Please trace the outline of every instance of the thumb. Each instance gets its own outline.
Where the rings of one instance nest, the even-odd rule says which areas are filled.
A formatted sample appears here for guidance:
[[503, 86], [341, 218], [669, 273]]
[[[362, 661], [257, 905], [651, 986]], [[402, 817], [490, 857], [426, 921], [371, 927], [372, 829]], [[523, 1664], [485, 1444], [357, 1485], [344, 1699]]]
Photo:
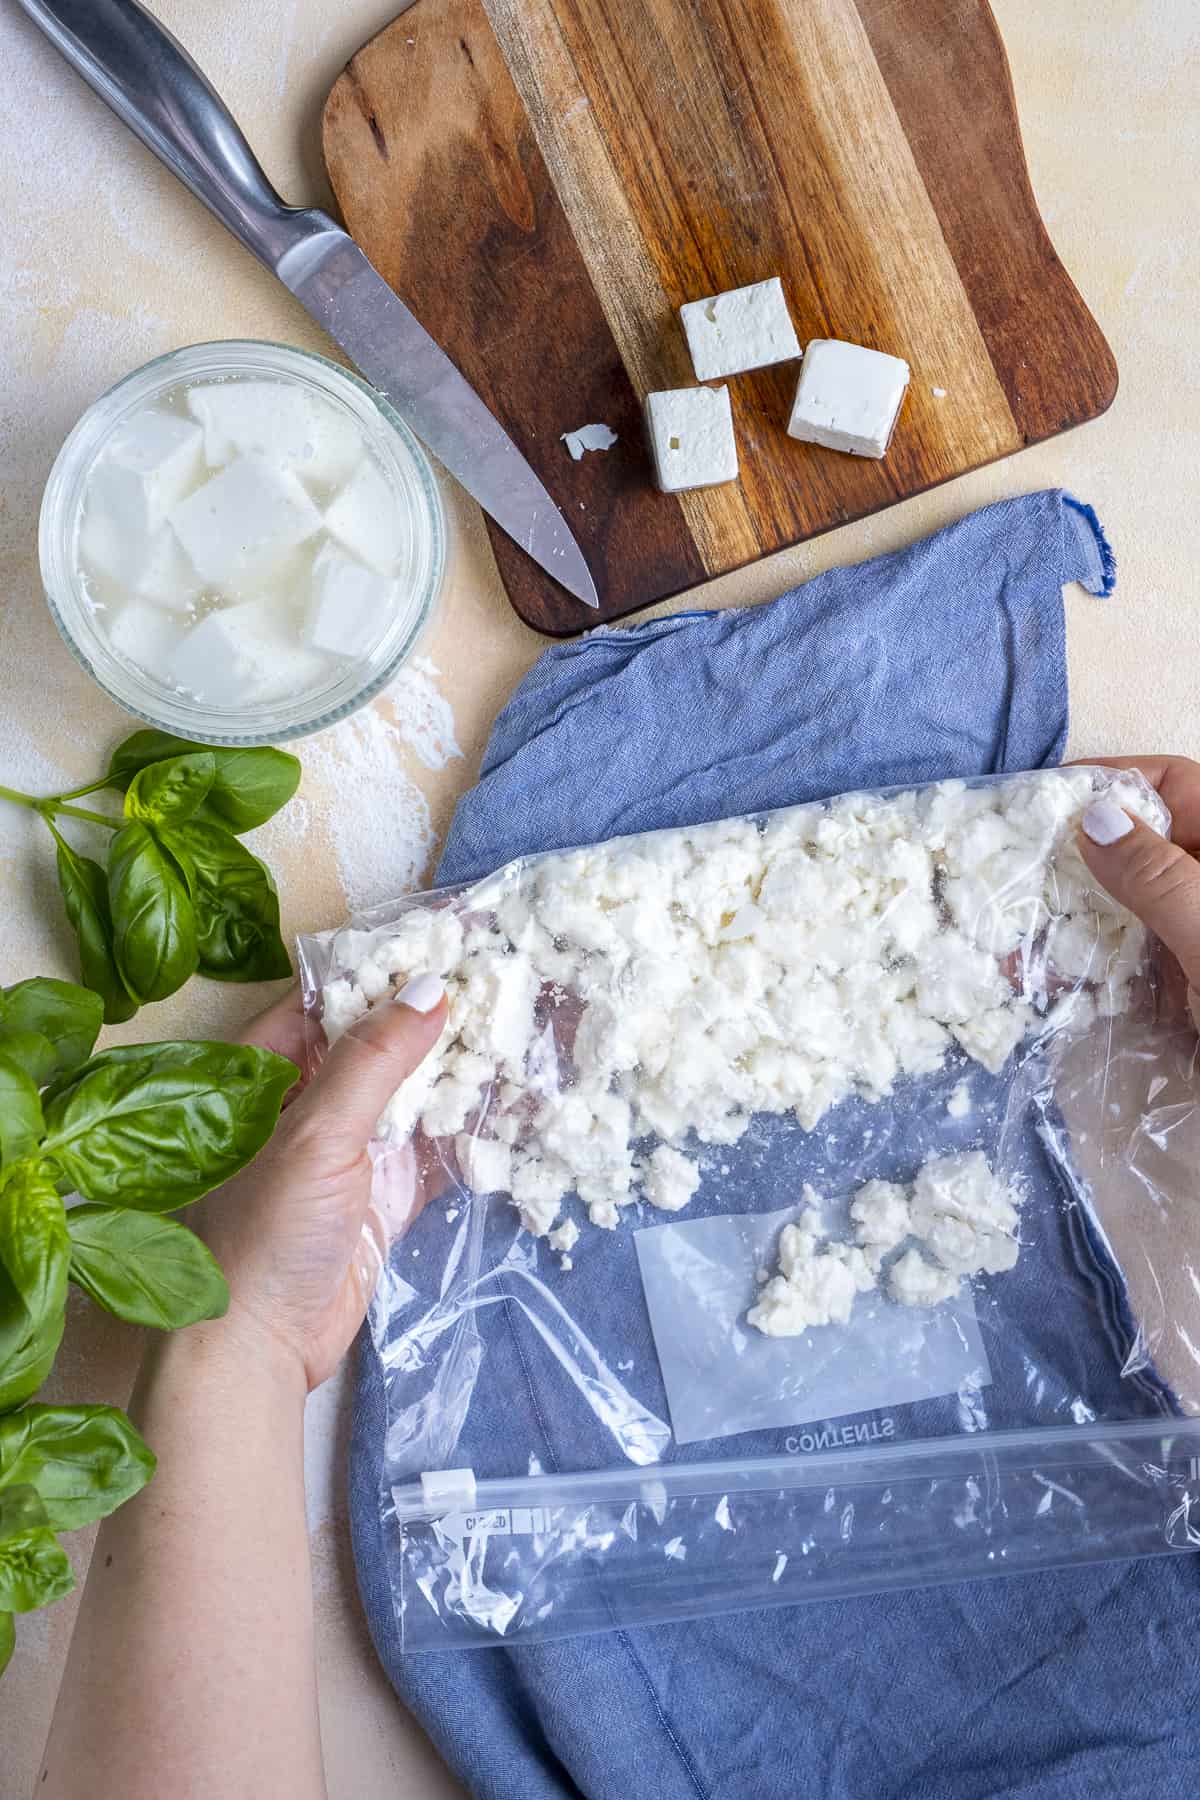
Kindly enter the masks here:
[[1176, 957], [1193, 989], [1200, 989], [1200, 862], [1106, 798], [1094, 802], [1083, 815], [1080, 845], [1085, 862], [1104, 888], [1152, 930]]
[[375, 1007], [340, 1037], [293, 1110], [320, 1113], [323, 1136], [358, 1154], [371, 1136], [379, 1116], [397, 1088], [418, 1067], [440, 1037], [446, 1021], [446, 999], [443, 981], [431, 974], [414, 975], [393, 1001]]

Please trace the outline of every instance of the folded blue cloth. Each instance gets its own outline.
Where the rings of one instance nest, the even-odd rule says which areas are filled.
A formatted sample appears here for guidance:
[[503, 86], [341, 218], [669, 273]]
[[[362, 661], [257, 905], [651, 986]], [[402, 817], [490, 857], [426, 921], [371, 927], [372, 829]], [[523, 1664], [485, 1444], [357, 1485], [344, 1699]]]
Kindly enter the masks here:
[[[1192, 1558], [1088, 1569], [612, 1633], [521, 1649], [401, 1656], [378, 1508], [385, 1407], [379, 1362], [364, 1344], [352, 1447], [351, 1492], [356, 1560], [372, 1633], [393, 1684], [476, 1795], [534, 1800], [703, 1797], [916, 1800], [918, 1796], [1082, 1799], [1096, 1793], [1189, 1795], [1197, 1789], [1200, 1737], [1188, 1717], [1198, 1666], [1200, 1591]], [[1099, 594], [1112, 588], [1112, 558], [1091, 509], [1051, 491], [995, 505], [903, 552], [820, 577], [770, 605], [743, 612], [681, 615], [552, 647], [529, 674], [497, 723], [478, 786], [460, 803], [438, 879], [472, 879], [521, 853], [773, 807], [842, 791], [1041, 766], [1061, 759], [1067, 728], [1062, 583], [1077, 579]], [[1117, 1353], [1128, 1332], [1118, 1283], [1054, 1203], [1053, 1174], [1030, 1120], [1017, 1151], [1029, 1187], [1047, 1203], [1025, 1208], [1026, 1267], [1055, 1271], [1054, 1307], [1035, 1278], [1021, 1302], [1006, 1291], [1003, 1324], [980, 1317], [991, 1366], [988, 1423], [1057, 1419], [1077, 1401], [1116, 1417], [1164, 1406], [1158, 1383], [1122, 1381]], [[528, 1455], [563, 1469], [614, 1462], [611, 1444], [511, 1305], [487, 1308], [481, 1375], [456, 1459], [483, 1474], [524, 1473]], [[646, 1325], [627, 1232], [588, 1245], [589, 1279], [570, 1300], [599, 1344], [628, 1345]], [[777, 1172], [765, 1157], [753, 1202], [765, 1210], [795, 1194], [794, 1133]], [[913, 1436], [953, 1429], [949, 1400], [897, 1408]], [[754, 1432], [672, 1455], [752, 1454], [781, 1435]], [[723, 1195], [698, 1195], [688, 1215], [738, 1207]], [[648, 1339], [635, 1345], [639, 1370], [655, 1363]], [[638, 1395], [665, 1417], [661, 1387]], [[421, 1267], [442, 1267], [435, 1244]]]

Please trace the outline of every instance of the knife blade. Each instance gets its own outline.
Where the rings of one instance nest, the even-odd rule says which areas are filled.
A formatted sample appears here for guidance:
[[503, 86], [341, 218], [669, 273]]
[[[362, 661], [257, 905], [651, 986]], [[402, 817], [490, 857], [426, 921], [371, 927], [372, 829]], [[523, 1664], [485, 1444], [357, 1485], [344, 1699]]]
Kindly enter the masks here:
[[337, 222], [319, 209], [288, 207], [271, 185], [229, 110], [184, 48], [137, 0], [17, 0], [26, 13], [116, 114], [295, 296], [447, 469], [528, 555], [585, 605], [600, 605], [585, 558], [567, 522], [537, 474], [474, 389]]
[[275, 272], [310, 314], [338, 342], [357, 367], [482, 506], [525, 551], [567, 589], [592, 608], [599, 604], [590, 570], [566, 521], [535, 472], [475, 391], [345, 231], [335, 227], [318, 231], [284, 254]]

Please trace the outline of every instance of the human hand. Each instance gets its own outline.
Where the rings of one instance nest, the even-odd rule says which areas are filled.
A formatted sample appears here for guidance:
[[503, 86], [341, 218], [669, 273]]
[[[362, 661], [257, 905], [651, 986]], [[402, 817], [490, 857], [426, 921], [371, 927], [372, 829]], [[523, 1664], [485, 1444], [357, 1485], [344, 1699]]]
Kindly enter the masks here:
[[1187, 981], [1190, 1009], [1200, 1029], [1200, 763], [1179, 756], [1090, 759], [1104, 767], [1137, 770], [1154, 786], [1173, 815], [1172, 838], [1169, 842], [1107, 798], [1094, 802], [1084, 814], [1080, 836], [1081, 854], [1104, 888], [1142, 920], [1175, 956]]
[[[392, 1004], [379, 1006], [347, 1031], [284, 1113], [273, 1139], [250, 1166], [205, 1201], [201, 1230], [225, 1272], [231, 1293], [230, 1322], [268, 1339], [300, 1364], [309, 1391], [327, 1378], [340, 1362], [365, 1314], [391, 1233], [371, 1205], [372, 1167], [367, 1148], [375, 1123], [394, 1091], [430, 1051], [445, 1024], [445, 992], [436, 976], [416, 976]], [[252, 1022], [242, 1037], [303, 1064], [304, 1019], [298, 990]]]

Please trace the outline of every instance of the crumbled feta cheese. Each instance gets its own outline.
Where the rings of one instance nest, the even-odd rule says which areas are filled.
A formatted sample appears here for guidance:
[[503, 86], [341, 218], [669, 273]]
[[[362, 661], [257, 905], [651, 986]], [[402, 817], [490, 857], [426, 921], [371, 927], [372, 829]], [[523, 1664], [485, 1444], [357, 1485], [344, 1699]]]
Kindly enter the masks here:
[[850, 1208], [850, 1217], [854, 1224], [856, 1240], [861, 1247], [872, 1246], [884, 1254], [893, 1249], [911, 1233], [911, 1222], [907, 1191], [899, 1184], [881, 1180], [874, 1180], [864, 1185], [858, 1192]]
[[958, 1120], [967, 1117], [972, 1110], [970, 1083], [965, 1079], [956, 1084], [949, 1097], [946, 1107], [947, 1115]]
[[999, 1273], [1014, 1267], [1019, 1253], [1017, 1195], [992, 1172], [982, 1152], [932, 1157], [918, 1171], [911, 1189], [879, 1179], [860, 1188], [849, 1206], [856, 1245], [838, 1239], [818, 1240], [816, 1196], [805, 1189], [806, 1210], [798, 1223], [783, 1228], [779, 1244], [780, 1273], [768, 1281], [747, 1313], [748, 1322], [771, 1336], [797, 1335], [814, 1325], [848, 1322], [855, 1294], [877, 1288], [885, 1259], [910, 1239], [912, 1245], [892, 1261], [886, 1275], [886, 1292], [898, 1303], [916, 1307], [931, 1307], [955, 1296], [963, 1280], [980, 1273]]
[[961, 1284], [960, 1275], [930, 1263], [915, 1249], [910, 1249], [892, 1265], [888, 1278], [888, 1291], [892, 1299], [903, 1305], [920, 1308], [935, 1306], [955, 1297]]
[[797, 1336], [813, 1326], [848, 1323], [857, 1293], [869, 1291], [875, 1284], [874, 1274], [861, 1250], [833, 1240], [822, 1243], [817, 1234], [816, 1215], [810, 1208], [799, 1223], [786, 1226], [780, 1234], [779, 1253], [781, 1272], [760, 1289], [755, 1305], [747, 1312], [747, 1322], [768, 1336]]
[[586, 452], [606, 451], [618, 441], [618, 435], [604, 422], [587, 424], [574, 430], [560, 434], [560, 438], [574, 461], [579, 462]]
[[779, 277], [772, 278], [682, 305], [680, 315], [697, 380], [704, 382], [798, 358], [802, 354]]
[[557, 1221], [563, 1196], [571, 1187], [570, 1171], [555, 1164], [553, 1159], [539, 1157], [534, 1153], [514, 1158], [511, 1181], [512, 1201], [519, 1211], [522, 1226], [534, 1235], [546, 1236]]
[[651, 1155], [642, 1173], [642, 1183], [646, 1196], [658, 1209], [677, 1212], [689, 1203], [700, 1183], [700, 1175], [695, 1163], [668, 1145], [660, 1145]]
[[509, 1191], [511, 1178], [512, 1154], [509, 1146], [495, 1139], [482, 1137], [476, 1134], [462, 1133], [456, 1136], [455, 1145], [459, 1168], [467, 1185], [478, 1195]]
[[713, 486], [736, 480], [740, 471], [728, 388], [697, 388], [649, 392], [645, 403], [646, 421], [658, 486], [667, 493]]
[[573, 1220], [567, 1219], [563, 1224], [548, 1234], [548, 1243], [553, 1250], [566, 1253], [573, 1249], [579, 1238], [579, 1228]]
[[[1030, 1034], [1084, 1030], [1097, 1014], [1126, 1007], [1147, 952], [1143, 928], [1097, 892], [1074, 847], [1074, 820], [1110, 777], [1072, 768], [972, 788], [958, 781], [890, 795], [853, 795], [772, 815], [660, 833], [517, 863], [458, 895], [413, 907], [384, 929], [340, 932], [325, 1002], [329, 1035], [424, 968], [447, 980], [449, 1018], [440, 1044], [389, 1105], [380, 1130], [395, 1139], [420, 1122], [436, 1137], [456, 1136], [480, 1113], [493, 1155], [511, 1151], [511, 1195], [526, 1230], [549, 1232], [572, 1193], [601, 1228], [614, 1228], [638, 1181], [649, 1200], [670, 1210], [687, 1204], [699, 1179], [683, 1145], [736, 1143], [757, 1115], [792, 1114], [805, 1131], [846, 1098], [886, 1099], [899, 1079], [936, 1073], [956, 1044], [994, 1074]], [[933, 1204], [930, 1174], [914, 1200], [871, 1187], [854, 1202], [855, 1270], [875, 1276], [898, 1250], [905, 1203], [920, 1257], [945, 1278], [962, 1268], [1000, 1270], [1016, 1256], [1012, 1211], [989, 1219]], [[906, 1263], [899, 1285], [929, 1283], [916, 1263]], [[1163, 817], [1138, 789], [1130, 792], [1154, 824]], [[813, 1278], [823, 1289], [843, 1280], [822, 1267]], [[1066, 990], [1055, 957], [1079, 970]], [[950, 1101], [952, 1118], [970, 1109], [966, 1099]]]

